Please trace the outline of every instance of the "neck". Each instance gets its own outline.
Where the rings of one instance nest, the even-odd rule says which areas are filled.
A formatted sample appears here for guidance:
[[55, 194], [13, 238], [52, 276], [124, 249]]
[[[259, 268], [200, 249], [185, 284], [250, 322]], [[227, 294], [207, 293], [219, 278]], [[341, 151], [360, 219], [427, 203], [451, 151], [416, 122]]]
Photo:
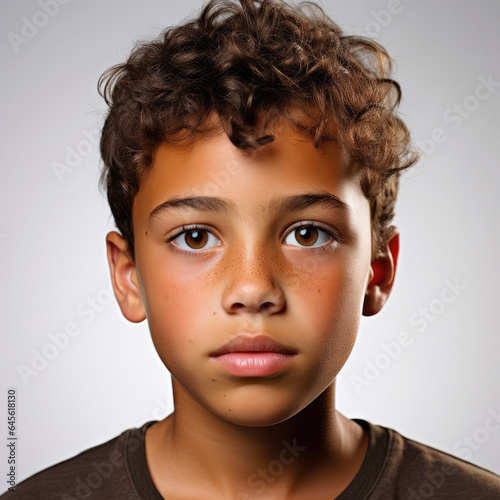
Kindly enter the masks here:
[[[304, 498], [311, 494], [311, 488], [325, 487], [325, 480], [332, 493], [337, 495], [345, 488], [358, 470], [366, 451], [367, 437], [359, 425], [343, 416], [335, 410], [335, 384], [331, 385], [314, 401], [291, 418], [275, 425], [260, 427], [250, 427], [234, 424], [221, 418], [194, 399], [177, 383], [173, 381], [175, 411], [164, 420], [149, 428], [146, 437], [146, 455], [153, 482], [165, 498], [180, 498], [195, 494], [195, 498], [200, 498], [189, 478], [196, 478], [197, 487], [209, 498], [208, 491], [214, 491], [216, 498], [251, 498], [257, 492], [269, 494], [269, 498], [284, 498], [292, 492], [295, 498], [302, 498], [295, 493], [304, 490]], [[267, 498], [260, 493], [259, 498]]]

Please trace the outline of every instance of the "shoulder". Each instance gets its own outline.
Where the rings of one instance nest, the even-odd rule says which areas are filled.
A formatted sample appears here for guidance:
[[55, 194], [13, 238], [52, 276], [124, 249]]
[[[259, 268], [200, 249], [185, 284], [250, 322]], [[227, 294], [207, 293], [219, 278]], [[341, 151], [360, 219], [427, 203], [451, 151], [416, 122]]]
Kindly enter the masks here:
[[376, 433], [386, 433], [388, 438], [387, 452], [384, 464], [384, 471], [380, 478], [377, 490], [384, 491], [394, 490], [395, 496], [411, 500], [420, 500], [430, 498], [437, 500], [453, 498], [470, 500], [477, 499], [500, 499], [500, 477], [492, 472], [444, 452], [408, 438], [389, 428], [369, 424]]
[[132, 428], [105, 442], [84, 451], [79, 454], [45, 469], [33, 475], [16, 485], [15, 491], [7, 491], [0, 499], [33, 500], [75, 500], [81, 498], [91, 498], [96, 500], [100, 498], [120, 498], [124, 500], [135, 497], [132, 492], [133, 488], [127, 464], [127, 452], [140, 447], [146, 424], [139, 428]]

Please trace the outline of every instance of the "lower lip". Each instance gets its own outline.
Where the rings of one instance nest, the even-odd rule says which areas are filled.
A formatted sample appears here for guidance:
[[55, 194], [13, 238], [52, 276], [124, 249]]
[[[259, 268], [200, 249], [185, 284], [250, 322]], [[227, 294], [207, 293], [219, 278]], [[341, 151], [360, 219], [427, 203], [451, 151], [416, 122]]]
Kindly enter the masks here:
[[230, 373], [237, 376], [250, 377], [262, 377], [275, 374], [284, 369], [294, 356], [293, 354], [278, 353], [272, 352], [234, 352], [212, 357], [210, 358], [219, 364]]

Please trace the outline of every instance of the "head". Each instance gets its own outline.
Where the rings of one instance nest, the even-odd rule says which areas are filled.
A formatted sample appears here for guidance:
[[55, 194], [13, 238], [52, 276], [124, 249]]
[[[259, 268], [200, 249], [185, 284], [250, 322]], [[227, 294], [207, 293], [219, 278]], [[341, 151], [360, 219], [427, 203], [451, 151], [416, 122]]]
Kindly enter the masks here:
[[[402, 94], [397, 83], [390, 78], [391, 59], [381, 46], [365, 38], [345, 36], [318, 6], [293, 7], [276, 0], [209, 1], [197, 18], [181, 26], [165, 30], [158, 39], [138, 45], [125, 63], [112, 67], [101, 77], [100, 89], [110, 107], [102, 133], [103, 181], [118, 230], [108, 235], [108, 253], [115, 292], [123, 313], [130, 321], [148, 320], [155, 347], [181, 390], [220, 416], [238, 423], [265, 425], [281, 421], [301, 410], [331, 384], [354, 345], [361, 314], [372, 315], [380, 311], [392, 288], [398, 253], [398, 232], [392, 225], [400, 172], [415, 163], [407, 128], [395, 112]], [[266, 377], [238, 377], [214, 366], [212, 355], [239, 333], [251, 337], [263, 332], [295, 353], [283, 369]], [[257, 417], [252, 409], [256, 397], [268, 402]]]

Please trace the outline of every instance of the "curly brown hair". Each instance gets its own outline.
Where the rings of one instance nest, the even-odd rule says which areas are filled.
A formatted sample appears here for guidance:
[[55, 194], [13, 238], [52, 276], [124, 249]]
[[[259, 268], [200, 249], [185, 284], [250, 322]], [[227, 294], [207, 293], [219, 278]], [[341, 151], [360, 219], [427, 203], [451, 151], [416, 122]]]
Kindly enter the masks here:
[[116, 226], [128, 243], [130, 253], [134, 259], [134, 239], [132, 221], [132, 202], [139, 188], [141, 176], [151, 167], [154, 149], [163, 141], [171, 142], [179, 132], [194, 141], [196, 136], [210, 131], [209, 118], [215, 113], [232, 143], [242, 149], [259, 148], [275, 139], [266, 132], [271, 124], [283, 119], [313, 139], [316, 147], [333, 137], [361, 173], [361, 187], [370, 204], [372, 223], [372, 257], [385, 242], [389, 225], [393, 218], [399, 183], [400, 171], [413, 165], [419, 157], [411, 148], [409, 130], [395, 111], [401, 100], [401, 89], [397, 82], [390, 78], [392, 61], [386, 50], [376, 42], [364, 37], [343, 35], [341, 30], [318, 5], [308, 1], [292, 7], [281, 0], [210, 0], [202, 9], [198, 17], [182, 25], [165, 29], [157, 39], [137, 44], [126, 62], [111, 67], [99, 78], [98, 89], [109, 107], [102, 133], [100, 148], [104, 166], [100, 180], [101, 187], [105, 187]]

